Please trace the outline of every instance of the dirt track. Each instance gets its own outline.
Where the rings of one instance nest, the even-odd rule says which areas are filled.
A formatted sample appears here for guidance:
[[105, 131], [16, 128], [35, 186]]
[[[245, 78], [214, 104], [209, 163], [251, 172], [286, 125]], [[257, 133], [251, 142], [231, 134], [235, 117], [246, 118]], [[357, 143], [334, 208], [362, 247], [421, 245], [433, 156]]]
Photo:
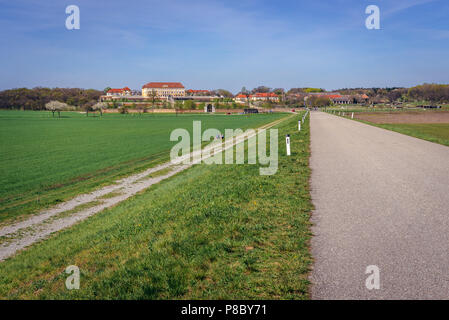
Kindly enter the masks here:
[[417, 111], [415, 112], [408, 112], [386, 113], [355, 113], [354, 118], [378, 124], [392, 124], [405, 123], [403, 124], [412, 123], [449, 123], [449, 112], [443, 111]]

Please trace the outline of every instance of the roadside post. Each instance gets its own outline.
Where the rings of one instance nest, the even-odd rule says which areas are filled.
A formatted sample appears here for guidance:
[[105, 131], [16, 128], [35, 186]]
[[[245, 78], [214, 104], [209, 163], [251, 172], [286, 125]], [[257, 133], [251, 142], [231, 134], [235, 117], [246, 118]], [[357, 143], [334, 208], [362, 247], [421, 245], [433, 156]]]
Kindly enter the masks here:
[[286, 146], [287, 156], [290, 156], [291, 155], [290, 142], [290, 136], [288, 133], [286, 136]]
[[352, 120], [354, 117], [354, 112], [352, 112], [351, 117]]
[[298, 131], [301, 131], [301, 121], [298, 120]]

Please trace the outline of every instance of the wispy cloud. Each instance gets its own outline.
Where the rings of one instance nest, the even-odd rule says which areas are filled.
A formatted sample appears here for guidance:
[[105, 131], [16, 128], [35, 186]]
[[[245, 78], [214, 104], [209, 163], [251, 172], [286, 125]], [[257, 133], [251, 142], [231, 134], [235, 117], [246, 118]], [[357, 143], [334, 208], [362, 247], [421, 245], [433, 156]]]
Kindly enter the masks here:
[[383, 11], [383, 16], [388, 17], [394, 15], [400, 12], [414, 7], [423, 5], [438, 1], [440, 0], [396, 0], [393, 2], [388, 2], [394, 4]]

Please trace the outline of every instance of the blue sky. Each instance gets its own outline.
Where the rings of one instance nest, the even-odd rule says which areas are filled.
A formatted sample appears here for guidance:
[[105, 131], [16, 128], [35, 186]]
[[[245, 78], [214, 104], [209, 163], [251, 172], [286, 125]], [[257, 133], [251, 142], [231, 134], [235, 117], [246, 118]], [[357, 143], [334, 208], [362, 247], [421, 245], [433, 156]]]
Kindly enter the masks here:
[[[251, 88], [261, 85], [272, 87], [322, 87], [329, 90], [346, 87], [360, 87], [411, 86], [425, 82], [449, 83], [449, 0], [381, 0], [259, 1], [253, 0], [225, 1], [207, 0], [87, 1], [63, 0], [0, 0], [0, 31], [2, 47], [0, 51], [0, 89], [42, 86], [96, 88], [128, 86], [136, 90], [149, 81], [181, 81], [187, 88], [202, 89], [224, 88], [236, 92], [244, 86]], [[381, 30], [366, 30], [365, 25], [365, 9], [370, 4], [379, 5], [381, 12]], [[81, 30], [67, 30], [65, 7], [73, 4], [80, 7]]]

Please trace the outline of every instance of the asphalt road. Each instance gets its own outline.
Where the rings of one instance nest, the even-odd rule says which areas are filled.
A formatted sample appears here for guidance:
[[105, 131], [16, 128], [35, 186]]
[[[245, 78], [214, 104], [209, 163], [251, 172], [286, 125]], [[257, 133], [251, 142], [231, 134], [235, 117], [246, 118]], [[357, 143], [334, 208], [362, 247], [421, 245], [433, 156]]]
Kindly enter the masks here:
[[[312, 282], [312, 299], [449, 299], [449, 147], [436, 144], [354, 121], [319, 112], [311, 112], [311, 139], [312, 197], [315, 208], [312, 218], [314, 236], [311, 243], [315, 263], [310, 278]], [[372, 274], [364, 274], [369, 265], [376, 265], [380, 271], [380, 289], [368, 290], [364, 282]]]

